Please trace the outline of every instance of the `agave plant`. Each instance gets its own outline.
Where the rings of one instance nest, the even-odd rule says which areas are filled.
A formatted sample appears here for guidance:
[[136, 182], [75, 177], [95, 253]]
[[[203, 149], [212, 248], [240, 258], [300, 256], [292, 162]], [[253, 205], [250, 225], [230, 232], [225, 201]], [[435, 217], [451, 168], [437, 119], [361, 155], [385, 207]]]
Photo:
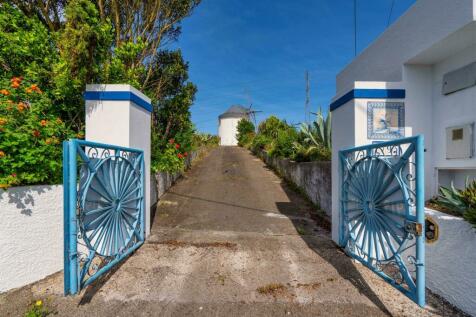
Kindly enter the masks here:
[[307, 125], [302, 123], [300, 127], [302, 132], [305, 136], [304, 141], [311, 144], [315, 146], [323, 146], [331, 150], [331, 115], [330, 111], [325, 119], [321, 107], [316, 114], [316, 119], [311, 125]]
[[455, 188], [453, 182], [449, 188], [442, 186], [439, 188], [440, 194], [435, 202], [439, 205], [450, 210], [460, 213], [462, 215], [466, 211], [467, 207], [461, 191]]
[[459, 190], [455, 188], [452, 182], [450, 188], [444, 187], [440, 187], [440, 194], [438, 198], [437, 203], [441, 206], [448, 209], [453, 210], [461, 214], [463, 214], [470, 209], [476, 208], [476, 179], [471, 182], [467, 178], [466, 182], [465, 189]]

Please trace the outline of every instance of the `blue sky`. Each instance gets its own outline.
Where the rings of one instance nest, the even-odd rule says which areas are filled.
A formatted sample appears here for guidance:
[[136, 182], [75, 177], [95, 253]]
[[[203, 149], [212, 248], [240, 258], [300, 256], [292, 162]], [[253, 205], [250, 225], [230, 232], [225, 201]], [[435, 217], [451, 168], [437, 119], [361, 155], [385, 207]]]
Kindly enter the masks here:
[[[189, 62], [190, 80], [199, 87], [195, 102], [191, 109], [193, 121], [199, 131], [217, 134], [217, 116], [233, 104], [252, 105], [254, 109], [264, 111], [257, 116], [257, 122], [273, 114], [294, 124], [304, 121], [305, 85], [304, 72], [309, 69], [310, 77], [311, 109], [315, 112], [320, 105], [326, 110], [335, 92], [335, 75], [354, 58], [353, 21], [353, 1], [347, 0], [203, 0], [191, 16], [183, 22], [183, 29], [179, 41], [174, 46], [181, 48], [185, 59]], [[357, 0], [357, 52], [361, 51], [383, 32], [387, 26], [392, 0]], [[413, 4], [415, 0], [395, 0], [390, 22], [393, 22]]]

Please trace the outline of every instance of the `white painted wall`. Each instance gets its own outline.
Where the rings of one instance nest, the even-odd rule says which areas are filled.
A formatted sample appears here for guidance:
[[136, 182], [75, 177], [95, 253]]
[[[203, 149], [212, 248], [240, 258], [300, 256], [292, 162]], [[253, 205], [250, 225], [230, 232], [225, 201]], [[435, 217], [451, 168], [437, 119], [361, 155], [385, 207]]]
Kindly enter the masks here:
[[476, 232], [473, 227], [461, 218], [448, 215], [428, 208], [425, 213], [435, 219], [439, 225], [440, 232], [438, 240], [432, 244], [426, 244], [426, 275], [427, 287], [437, 294], [443, 297], [451, 303], [471, 315], [476, 316]]
[[340, 213], [340, 198], [341, 183], [340, 164], [338, 154], [339, 150], [355, 146], [355, 114], [354, 99], [332, 112], [331, 123], [333, 128], [332, 131], [332, 162], [331, 166], [332, 170], [332, 239], [337, 243], [339, 243]]
[[223, 119], [219, 119], [219, 123], [218, 134], [220, 138], [220, 145], [223, 146], [236, 146], [238, 143], [236, 136], [237, 132], [237, 128], [238, 122], [243, 118], [221, 118]]
[[[446, 159], [446, 133], [445, 129], [452, 126], [476, 122], [476, 86], [471, 87], [445, 96], [441, 92], [442, 83], [444, 74], [476, 61], [476, 45], [475, 45], [453, 55], [432, 66], [432, 85], [433, 89], [432, 94], [432, 103], [433, 107], [432, 118], [432, 122], [437, 123], [433, 125], [433, 146], [432, 165], [437, 169], [472, 169], [472, 172], [468, 172], [467, 175], [476, 173], [476, 157], [469, 159]], [[459, 173], [455, 173], [455, 179], [459, 184], [463, 183], [466, 175]]]
[[357, 57], [338, 74], [336, 80], [338, 93], [343, 89], [352, 85], [354, 81], [402, 81], [402, 65], [413, 57], [466, 25], [475, 19], [476, 0], [417, 0], [414, 5]]
[[16, 187], [0, 192], [0, 209], [1, 213], [0, 230], [0, 292], [19, 287], [36, 281], [63, 269], [63, 188], [60, 184], [50, 186], [34, 186]]
[[[432, 67], [423, 65], [406, 65], [403, 69], [404, 86], [406, 91], [405, 106], [405, 124], [412, 133], [407, 136], [422, 134], [424, 135], [425, 155], [425, 199], [431, 198], [434, 194], [435, 172], [432, 166], [433, 148], [433, 133], [434, 121], [431, 120], [433, 106], [431, 97], [432, 93]], [[441, 146], [442, 140], [438, 140]]]
[[[145, 179], [150, 180], [151, 130], [151, 114], [131, 101], [127, 100], [112, 101], [110, 100], [86, 100], [86, 140], [140, 149], [144, 151], [145, 171]], [[87, 85], [86, 91], [130, 91], [150, 103], [150, 98], [149, 98], [136, 89], [129, 85], [117, 85]], [[151, 191], [150, 182], [145, 181], [145, 217], [146, 237], [150, 232], [150, 214], [151, 202], [150, 204]]]

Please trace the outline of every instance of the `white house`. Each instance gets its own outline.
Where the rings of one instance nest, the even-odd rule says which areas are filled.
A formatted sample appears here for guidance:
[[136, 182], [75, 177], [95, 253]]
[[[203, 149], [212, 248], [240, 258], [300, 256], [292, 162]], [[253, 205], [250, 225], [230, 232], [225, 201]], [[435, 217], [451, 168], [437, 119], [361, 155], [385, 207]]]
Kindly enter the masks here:
[[[476, 120], [476, 0], [417, 0], [414, 5], [336, 76], [336, 94], [331, 103], [333, 133], [332, 174], [332, 212], [333, 240], [338, 241], [340, 207], [339, 202], [340, 181], [338, 151], [342, 149], [391, 139], [423, 134], [425, 139], [425, 200], [435, 196], [440, 185], [448, 186], [452, 182], [458, 187], [464, 187], [465, 178], [476, 178], [476, 167], [474, 127]], [[473, 265], [476, 258], [476, 235], [470, 225], [460, 218], [448, 216], [435, 211], [426, 211], [438, 220], [440, 227], [440, 240], [427, 247], [427, 286], [467, 312], [476, 315], [476, 270]], [[382, 122], [375, 121], [374, 109], [384, 109]], [[386, 109], [393, 109], [393, 118], [386, 118]]]
[[244, 118], [249, 119], [249, 109], [239, 105], [233, 105], [225, 112], [218, 117], [219, 121], [218, 134], [220, 138], [220, 146], [236, 146], [238, 143], [236, 136], [237, 132], [237, 126], [239, 121]]

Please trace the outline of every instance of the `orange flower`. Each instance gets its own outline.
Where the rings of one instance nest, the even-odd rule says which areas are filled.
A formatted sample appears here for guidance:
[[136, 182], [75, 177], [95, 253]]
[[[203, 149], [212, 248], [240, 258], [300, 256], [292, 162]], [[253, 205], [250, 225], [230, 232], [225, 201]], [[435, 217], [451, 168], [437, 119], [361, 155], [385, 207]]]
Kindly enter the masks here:
[[2, 94], [6, 96], [10, 94], [10, 92], [9, 91], [5, 89], [1, 89], [0, 92], [0, 94]]
[[41, 126], [44, 127], [47, 125], [47, 120], [41, 120], [40, 123]]
[[21, 77], [13, 77], [11, 80], [12, 83], [17, 82], [17, 83], [21, 83], [21, 82], [23, 78]]
[[187, 154], [189, 153], [185, 152], [182, 154], [186, 157], [189, 155]]
[[41, 135], [40, 131], [36, 130], [32, 130], [34, 131], [32, 133], [34, 137], [39, 137]]
[[176, 156], [181, 159], [183, 158], [183, 155], [180, 153]]
[[39, 87], [35, 84], [32, 84], [30, 87], [31, 90], [41, 94], [42, 92]]
[[16, 89], [17, 88], [21, 85], [20, 84], [19, 82], [12, 82], [11, 87]]
[[25, 92], [29, 94], [33, 92], [33, 90], [29, 87], [28, 86], [25, 90]]
[[45, 140], [45, 144], [46, 144], [48, 145], [52, 143], [52, 139], [49, 138]]
[[7, 119], [3, 118], [0, 118], [0, 125], [3, 125], [7, 123]]
[[180, 148], [180, 144], [177, 143], [175, 146], [176, 149], [179, 149]]
[[0, 158], [1, 158], [5, 157], [5, 153], [2, 151], [0, 151]]
[[25, 108], [25, 104], [23, 102], [19, 102], [17, 107], [18, 111], [23, 112]]

